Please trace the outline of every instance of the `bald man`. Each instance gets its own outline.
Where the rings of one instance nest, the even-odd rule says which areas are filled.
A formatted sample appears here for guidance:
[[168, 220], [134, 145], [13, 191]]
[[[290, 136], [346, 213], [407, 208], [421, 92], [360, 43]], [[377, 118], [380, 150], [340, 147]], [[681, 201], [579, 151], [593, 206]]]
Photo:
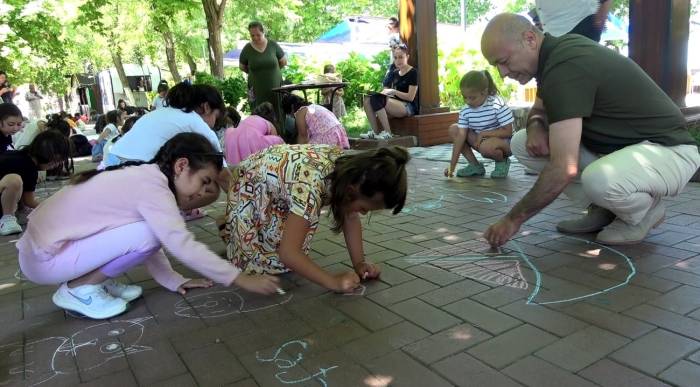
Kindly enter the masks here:
[[568, 233], [584, 233], [597, 232], [596, 242], [612, 245], [634, 244], [643, 240], [651, 229], [663, 221], [665, 210], [661, 197], [679, 194], [700, 165], [700, 155], [696, 144], [685, 127], [685, 120], [679, 109], [661, 89], [633, 61], [584, 37], [572, 34], [556, 37], [541, 32], [522, 16], [511, 14], [501, 14], [492, 19], [484, 32], [481, 43], [483, 56], [502, 74], [524, 84], [534, 77], [538, 84], [537, 98], [528, 118], [526, 131], [519, 131], [512, 137], [511, 148], [516, 158], [527, 167], [540, 171], [539, 178], [531, 190], [499, 221], [488, 228], [484, 236], [494, 247], [506, 243], [520, 228], [522, 224], [552, 202], [564, 191], [569, 198], [589, 206], [587, 215], [579, 219], [560, 222], [556, 229]]

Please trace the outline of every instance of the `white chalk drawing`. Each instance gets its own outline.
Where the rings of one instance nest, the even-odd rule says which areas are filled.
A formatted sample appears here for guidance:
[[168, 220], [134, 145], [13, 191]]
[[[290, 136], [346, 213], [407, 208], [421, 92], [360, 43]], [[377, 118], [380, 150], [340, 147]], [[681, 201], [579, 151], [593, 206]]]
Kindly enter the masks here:
[[302, 362], [304, 357], [301, 351], [292, 356], [295, 359], [287, 359], [279, 356], [284, 354], [293, 354], [286, 347], [298, 346], [304, 351], [308, 348], [308, 343], [302, 340], [294, 340], [283, 344], [275, 351], [272, 357], [266, 358], [261, 357], [256, 351], [256, 359], [260, 362], [266, 362], [273, 363], [280, 371], [275, 374], [275, 378], [283, 384], [295, 384], [315, 380], [320, 383], [323, 387], [329, 386], [326, 380], [328, 372], [339, 366], [333, 366], [326, 368], [320, 366], [318, 371], [310, 375], [295, 378], [290, 375], [291, 370]]
[[[74, 333], [70, 337], [54, 336], [31, 341], [24, 344], [20, 342], [7, 344], [0, 346], [0, 357], [11, 365], [8, 369], [7, 375], [1, 376], [0, 385], [12, 385], [20, 383], [31, 386], [40, 385], [62, 375], [76, 373], [76, 363], [82, 373], [104, 365], [112, 360], [146, 351], [154, 350], [153, 348], [139, 344], [144, 334], [145, 329], [143, 322], [154, 317], [145, 317], [125, 320], [106, 321], [89, 326]], [[48, 359], [39, 359], [36, 354], [53, 353]]]
[[293, 294], [289, 293], [282, 295], [277, 294], [268, 296], [259, 296], [251, 293], [245, 292], [238, 288], [209, 292], [195, 295], [179, 301], [174, 304], [175, 314], [182, 317], [195, 318], [218, 318], [240, 313], [248, 313], [267, 309], [279, 306], [287, 303], [293, 298]]
[[360, 284], [351, 292], [343, 293], [344, 296], [364, 296], [364, 295], [366, 291], [366, 286], [361, 284]]
[[18, 280], [26, 280], [23, 275], [21, 271], [21, 269], [17, 269], [17, 270], [14, 275], [14, 279], [15, 278]]
[[407, 207], [402, 210], [402, 212], [409, 213], [418, 211], [423, 210], [427, 211], [442, 208], [443, 206], [444, 195], [440, 195], [439, 199], [425, 201], [414, 204]]
[[444, 269], [464, 277], [473, 279], [498, 285], [502, 285], [524, 290], [528, 289], [528, 284], [521, 271], [519, 260], [501, 260], [504, 256], [487, 257], [481, 256], [462, 256], [460, 257], [453, 257], [446, 259], [438, 259], [430, 262], [431, 265]]
[[505, 203], [508, 201], [507, 196], [496, 192], [483, 190], [481, 191], [465, 191], [467, 192], [457, 194], [457, 196], [461, 198], [466, 200], [484, 203]]
[[[563, 235], [556, 235], [561, 239], [572, 239], [582, 244], [583, 250], [594, 250], [606, 251], [613, 256], [617, 256], [627, 269], [627, 277], [610, 287], [581, 294], [563, 297], [555, 294], [551, 299], [541, 299], [540, 291], [545, 289], [543, 285], [542, 274], [533, 261], [523, 251], [519, 244], [513, 240], [507, 243], [505, 251], [492, 252], [485, 240], [473, 240], [426, 251], [414, 254], [405, 258], [406, 262], [413, 265], [429, 265], [444, 269], [462, 276], [484, 282], [511, 287], [524, 290], [532, 289], [525, 303], [541, 305], [573, 302], [601, 295], [628, 284], [636, 273], [636, 269], [629, 257], [613, 248], [582, 239]], [[524, 277], [521, 268], [521, 261], [532, 271], [533, 279], [529, 281]]]

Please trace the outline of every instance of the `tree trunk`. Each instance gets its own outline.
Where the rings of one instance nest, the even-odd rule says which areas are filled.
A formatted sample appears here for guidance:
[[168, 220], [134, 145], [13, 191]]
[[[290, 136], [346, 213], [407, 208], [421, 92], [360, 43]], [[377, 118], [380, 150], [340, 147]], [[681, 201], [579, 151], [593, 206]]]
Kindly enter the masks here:
[[188, 52], [190, 51], [185, 51], [185, 54], [186, 60], [190, 69], [190, 73], [193, 77], [197, 71], [197, 65], [194, 59], [190, 53]]
[[168, 26], [164, 26], [162, 34], [164, 40], [166, 56], [169, 69], [175, 83], [181, 82], [181, 77], [178, 70], [175, 52], [175, 45], [172, 32]]
[[202, 0], [204, 11], [206, 16], [208, 32], [208, 46], [209, 50], [208, 55], [212, 75], [220, 79], [224, 78], [223, 57], [223, 52], [221, 44], [221, 32], [225, 6], [227, 0]]
[[121, 50], [118, 46], [114, 49], [110, 50], [111, 55], [118, 75], [124, 91], [126, 98], [127, 104], [133, 106], [134, 104], [134, 98], [126, 76], [122, 61], [121, 54]]

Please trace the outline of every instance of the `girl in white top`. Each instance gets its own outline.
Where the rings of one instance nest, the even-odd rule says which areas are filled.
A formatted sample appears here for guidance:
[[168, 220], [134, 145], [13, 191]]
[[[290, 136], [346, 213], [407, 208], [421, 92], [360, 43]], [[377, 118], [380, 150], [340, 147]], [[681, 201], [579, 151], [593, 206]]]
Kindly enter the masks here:
[[494, 170], [491, 174], [491, 178], [503, 178], [507, 176], [510, 164], [510, 139], [512, 135], [513, 116], [510, 109], [500, 96], [491, 76], [487, 70], [482, 71], [471, 71], [464, 75], [460, 83], [461, 92], [467, 105], [460, 111], [458, 123], [451, 125], [448, 130], [453, 142], [453, 148], [450, 166], [444, 172], [446, 177], [452, 177], [459, 158], [460, 153], [468, 160], [469, 165], [457, 171], [457, 176], [462, 177], [485, 175], [485, 169], [473, 154], [472, 149], [477, 151], [484, 157], [496, 161]]
[[168, 107], [160, 108], [145, 115], [138, 120], [130, 131], [126, 134], [111, 148], [109, 157], [105, 162], [106, 166], [118, 165], [125, 161], [148, 161], [152, 159], [160, 147], [168, 140], [178, 133], [189, 132], [199, 133], [209, 139], [218, 153], [222, 151], [216, 135], [212, 129], [217, 119], [225, 110], [223, 98], [217, 89], [208, 85], [191, 85], [187, 83], [180, 83], [169, 90], [166, 98]]
[[92, 161], [102, 161], [104, 154], [104, 148], [107, 143], [120, 134], [118, 127], [123, 124], [122, 116], [119, 110], [113, 110], [106, 113], [105, 118], [106, 124], [102, 131], [101, 131], [96, 143], [92, 149]]

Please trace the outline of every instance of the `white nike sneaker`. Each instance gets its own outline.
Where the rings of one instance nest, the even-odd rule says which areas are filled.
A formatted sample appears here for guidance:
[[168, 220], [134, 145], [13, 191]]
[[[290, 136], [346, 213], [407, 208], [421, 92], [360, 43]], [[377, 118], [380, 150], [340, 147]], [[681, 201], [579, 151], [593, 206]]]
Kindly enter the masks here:
[[373, 139], [377, 136], [376, 135], [373, 130], [369, 130], [368, 132], [360, 134], [360, 138], [365, 139]]
[[0, 235], [4, 236], [21, 233], [23, 231], [21, 226], [19, 225], [15, 216], [9, 215], [4, 215], [0, 220]]
[[129, 285], [119, 282], [111, 278], [102, 283], [105, 289], [111, 296], [120, 298], [128, 302], [132, 301], [138, 298], [142, 295], [142, 287], [135, 285]]
[[382, 132], [376, 135], [375, 138], [384, 140], [388, 140], [392, 138], [393, 136], [392, 134], [386, 131], [382, 131]]
[[93, 319], [105, 319], [110, 318], [125, 312], [127, 308], [127, 302], [120, 298], [116, 298], [107, 293], [105, 289], [101, 284], [97, 285], [84, 285], [73, 288], [68, 288], [66, 283], [63, 283], [52, 297], [53, 303], [59, 307], [79, 313]]

